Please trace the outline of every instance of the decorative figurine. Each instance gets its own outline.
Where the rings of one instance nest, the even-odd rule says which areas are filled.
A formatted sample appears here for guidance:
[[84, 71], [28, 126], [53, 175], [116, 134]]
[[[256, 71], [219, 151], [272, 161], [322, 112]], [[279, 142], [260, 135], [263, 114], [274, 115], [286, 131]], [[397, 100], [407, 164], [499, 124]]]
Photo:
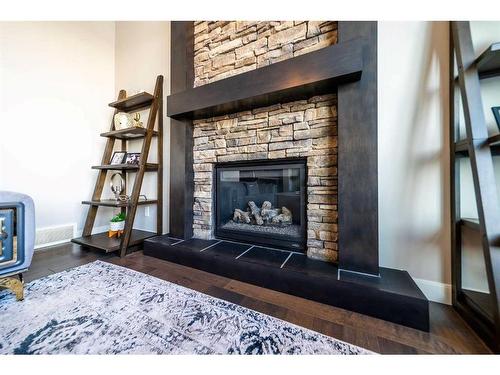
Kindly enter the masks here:
[[115, 195], [115, 199], [118, 201], [120, 200], [120, 196], [124, 190], [125, 186], [125, 181], [121, 173], [114, 173], [111, 177], [110, 184], [110, 188], [114, 195]]
[[141, 117], [139, 112], [132, 114], [134, 115], [127, 113], [123, 112], [119, 112], [114, 115], [114, 121], [115, 129], [117, 130], [121, 130], [129, 128], [137, 127], [142, 128], [143, 124], [140, 120]]

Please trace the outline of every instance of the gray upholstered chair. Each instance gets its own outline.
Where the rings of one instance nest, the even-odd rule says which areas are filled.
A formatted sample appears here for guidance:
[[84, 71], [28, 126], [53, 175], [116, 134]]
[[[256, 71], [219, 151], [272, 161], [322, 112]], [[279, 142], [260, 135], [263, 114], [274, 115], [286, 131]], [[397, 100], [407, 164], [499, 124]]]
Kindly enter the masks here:
[[26, 271], [30, 266], [34, 251], [35, 231], [35, 210], [32, 198], [24, 194], [6, 191], [0, 191], [0, 288], [8, 288], [15, 292], [18, 300], [23, 299], [23, 293], [22, 272]]

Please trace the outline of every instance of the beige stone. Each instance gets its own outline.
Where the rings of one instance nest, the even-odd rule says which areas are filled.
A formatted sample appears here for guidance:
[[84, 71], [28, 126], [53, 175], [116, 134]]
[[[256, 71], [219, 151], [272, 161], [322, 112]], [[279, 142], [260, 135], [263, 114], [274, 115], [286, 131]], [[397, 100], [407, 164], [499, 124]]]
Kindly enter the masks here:
[[210, 57], [214, 57], [218, 55], [237, 48], [239, 47], [243, 44], [241, 39], [234, 39], [236, 40], [229, 41], [221, 44], [210, 51], [209, 54]]
[[312, 230], [321, 231], [326, 231], [337, 232], [337, 224], [329, 223], [320, 223], [310, 222], [312, 223], [308, 223], [308, 229]]
[[249, 56], [235, 61], [235, 68], [239, 68], [243, 66], [246, 66], [251, 65], [256, 63], [257, 59], [255, 56]]
[[204, 159], [211, 158], [215, 156], [215, 151], [213, 150], [206, 150], [202, 151], [194, 151], [193, 154], [193, 158], [196, 159]]
[[236, 56], [234, 52], [230, 53], [228, 53], [214, 57], [211, 61], [212, 61], [212, 67], [216, 69], [225, 66], [234, 64], [236, 60]]
[[323, 241], [315, 239], [308, 239], [307, 242], [307, 246], [310, 247], [322, 248], [323, 246]]
[[308, 179], [308, 183], [307, 181], [308, 186], [317, 186], [321, 185], [321, 178], [319, 177], [309, 176]]
[[286, 151], [284, 150], [281, 150], [277, 151], [272, 151], [268, 152], [268, 155], [269, 159], [281, 158], [285, 158], [286, 156]]
[[257, 138], [254, 136], [253, 137], [249, 137], [241, 138], [238, 139], [238, 144], [239, 146], [250, 145], [254, 144], [257, 142]]
[[220, 162], [237, 161], [244, 160], [248, 160], [248, 155], [246, 154], [233, 154], [229, 155], [219, 156], [217, 161]]
[[332, 176], [336, 176], [337, 174], [337, 168], [335, 167], [331, 167], [329, 168], [310, 168], [307, 172], [309, 176], [314, 176], [323, 177], [323, 176], [327, 177]]
[[334, 115], [333, 110], [329, 107], [321, 107], [317, 108], [311, 108], [306, 110], [305, 115], [305, 121], [309, 121], [314, 120], [325, 118], [334, 117]]
[[269, 151], [282, 150], [293, 147], [293, 142], [289, 141], [285, 142], [281, 142], [271, 143], [269, 145]]
[[279, 21], [274, 24], [271, 21], [271, 25], [275, 27], [273, 28], [277, 31], [279, 31], [290, 28], [294, 26], [294, 22], [292, 21]]
[[335, 196], [331, 195], [309, 195], [307, 198], [309, 203], [319, 203], [317, 204], [325, 203], [323, 204], [332, 203], [337, 203], [337, 199]]
[[267, 152], [268, 150], [268, 145], [266, 144], [259, 144], [255, 145], [248, 145], [247, 147], [247, 151], [250, 153], [263, 152]]
[[270, 142], [271, 138], [271, 131], [267, 130], [260, 130], [258, 131], [257, 132], [257, 142], [260, 143], [266, 143]]
[[268, 153], [266, 152], [257, 152], [253, 153], [249, 153], [248, 156], [248, 160], [266, 159], [268, 159]]
[[194, 31], [195, 35], [200, 33], [206, 30], [208, 30], [208, 22], [206, 21], [202, 21], [194, 25]]
[[216, 122], [216, 125], [217, 129], [231, 128], [237, 126], [238, 123], [238, 119], [237, 118], [233, 118], [231, 119], [226, 119], [219, 121]]
[[268, 40], [268, 44], [270, 49], [286, 44], [300, 40], [305, 39], [307, 30], [306, 24], [304, 23], [281, 31], [275, 34], [269, 36]]
[[312, 156], [307, 159], [307, 165], [310, 167], [328, 167], [336, 165], [336, 157], [328, 156]]
[[211, 171], [213, 170], [213, 164], [209, 163], [197, 163], [193, 165], [193, 168], [194, 172], [198, 172]]
[[322, 21], [308, 21], [307, 24], [307, 37], [310, 38], [320, 34], [321, 32], [320, 25], [324, 22]]
[[236, 56], [238, 60], [251, 56], [255, 56], [254, 50], [260, 50], [267, 47], [267, 40], [266, 38], [262, 38], [238, 48], [235, 50]]

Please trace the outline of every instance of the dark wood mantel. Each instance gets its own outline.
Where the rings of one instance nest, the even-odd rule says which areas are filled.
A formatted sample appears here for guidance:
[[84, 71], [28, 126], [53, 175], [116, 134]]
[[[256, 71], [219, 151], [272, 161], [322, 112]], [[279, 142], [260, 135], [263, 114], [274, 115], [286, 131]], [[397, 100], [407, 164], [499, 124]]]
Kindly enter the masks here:
[[357, 81], [361, 78], [363, 66], [363, 38], [359, 38], [341, 43], [257, 69], [198, 87], [184, 90], [170, 95], [167, 100], [167, 116], [174, 118], [185, 118], [196, 119], [205, 118], [267, 106], [274, 104], [306, 99], [316, 95], [331, 93], [337, 85]]

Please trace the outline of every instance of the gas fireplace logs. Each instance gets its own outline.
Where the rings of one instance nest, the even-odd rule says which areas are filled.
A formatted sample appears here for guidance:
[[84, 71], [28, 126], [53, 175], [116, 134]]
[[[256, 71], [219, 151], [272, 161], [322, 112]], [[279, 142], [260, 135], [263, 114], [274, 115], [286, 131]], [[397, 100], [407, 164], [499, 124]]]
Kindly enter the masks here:
[[290, 210], [283, 206], [281, 209], [272, 207], [272, 205], [269, 201], [265, 201], [260, 209], [253, 201], [249, 201], [247, 210], [235, 209], [233, 216], [233, 221], [237, 223], [243, 223], [257, 225], [287, 225], [292, 224], [292, 214]]

